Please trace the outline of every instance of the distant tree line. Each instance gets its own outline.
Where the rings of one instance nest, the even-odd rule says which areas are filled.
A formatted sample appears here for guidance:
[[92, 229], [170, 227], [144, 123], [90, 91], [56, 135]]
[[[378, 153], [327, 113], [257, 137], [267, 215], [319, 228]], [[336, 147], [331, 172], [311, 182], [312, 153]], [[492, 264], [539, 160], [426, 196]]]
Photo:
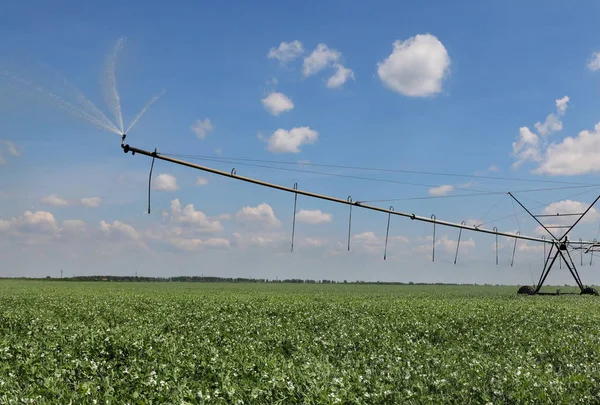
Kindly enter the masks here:
[[[286, 283], [309, 284], [367, 284], [390, 285], [471, 285], [477, 286], [477, 283], [436, 283], [414, 282], [370, 281], [340, 281], [325, 279], [318, 280], [290, 278], [292, 279], [277, 279], [230, 277], [202, 276], [151, 277], [127, 276], [101, 275], [94, 275], [90, 276], [77, 276], [61, 278], [54, 278], [47, 276], [44, 280], [59, 281], [76, 281], [99, 282], [193, 282], [216, 283]], [[31, 280], [38, 280], [41, 278], [22, 278], [12, 277], [12, 279]], [[492, 284], [483, 284], [487, 286]]]

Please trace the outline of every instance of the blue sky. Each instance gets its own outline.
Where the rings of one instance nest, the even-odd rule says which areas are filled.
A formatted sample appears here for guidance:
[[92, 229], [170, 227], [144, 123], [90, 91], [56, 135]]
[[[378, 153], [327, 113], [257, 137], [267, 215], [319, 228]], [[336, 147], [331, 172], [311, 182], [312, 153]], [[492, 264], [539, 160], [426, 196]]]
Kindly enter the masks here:
[[[346, 2], [259, 3], [223, 2], [213, 5], [183, 2], [177, 4], [104, 2], [101, 6], [72, 2], [5, 5], [0, 21], [0, 69], [30, 80], [71, 103], [77, 102], [61, 77], [65, 78], [114, 121], [103, 95], [105, 63], [122, 37], [115, 73], [125, 127], [153, 95], [166, 90], [127, 135], [131, 146], [191, 155], [285, 161], [288, 165], [266, 165], [391, 181], [387, 183], [242, 165], [244, 161], [203, 162], [213, 167], [290, 186], [297, 181], [302, 189], [355, 200], [380, 200], [435, 196], [440, 198], [373, 203], [450, 221], [484, 222], [515, 214], [511, 199], [498, 194], [459, 198], [446, 196], [483, 191], [508, 191], [598, 183], [600, 135], [597, 95], [600, 88], [599, 4], [592, 2], [505, 2], [350, 3]], [[351, 252], [346, 251], [348, 207], [299, 197], [295, 253], [289, 253], [293, 196], [159, 162], [155, 166], [151, 215], [145, 213], [149, 158], [122, 154], [119, 135], [100, 129], [56, 106], [57, 102], [3, 75], [0, 81], [0, 230], [1, 275], [45, 276], [65, 269], [66, 274], [133, 273], [152, 275], [197, 274], [240, 276], [514, 283], [529, 283], [539, 272], [543, 253], [539, 245], [519, 245], [514, 267], [510, 267], [512, 240], [500, 241], [501, 266], [494, 266], [494, 237], [463, 232], [458, 265], [453, 265], [458, 231], [437, 227], [436, 263], [430, 262], [432, 225], [392, 218], [390, 260], [382, 261], [386, 215], [354, 210]], [[542, 203], [556, 202], [547, 212], [584, 210], [598, 193], [600, 187], [517, 193], [526, 205], [544, 213]], [[517, 178], [531, 182], [316, 167], [296, 162]], [[485, 225], [505, 231], [542, 236], [531, 219], [521, 214]], [[599, 227], [594, 210], [571, 237], [593, 239]], [[586, 255], [582, 276], [591, 282], [600, 282]], [[565, 269], [549, 282], [570, 282]]]

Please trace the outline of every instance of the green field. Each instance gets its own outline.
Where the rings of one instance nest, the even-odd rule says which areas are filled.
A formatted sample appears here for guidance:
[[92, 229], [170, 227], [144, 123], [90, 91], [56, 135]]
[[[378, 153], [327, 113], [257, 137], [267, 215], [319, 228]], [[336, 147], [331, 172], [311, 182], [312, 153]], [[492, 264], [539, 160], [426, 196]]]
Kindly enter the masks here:
[[350, 403], [436, 403], [479, 404], [542, 403], [563, 404], [600, 403], [600, 298], [591, 296], [516, 296], [516, 287], [252, 284], [169, 283], [91, 283], [0, 280], [0, 403], [186, 403], [301, 403], [305, 404]]

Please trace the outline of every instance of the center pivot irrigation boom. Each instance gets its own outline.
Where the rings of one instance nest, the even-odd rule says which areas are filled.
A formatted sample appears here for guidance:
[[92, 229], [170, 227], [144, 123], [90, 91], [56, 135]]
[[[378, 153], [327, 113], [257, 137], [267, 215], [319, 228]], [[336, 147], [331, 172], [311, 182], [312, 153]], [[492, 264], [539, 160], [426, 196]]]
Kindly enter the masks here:
[[[599, 195], [585, 212], [578, 214], [561, 214], [564, 215], [578, 215], [579, 217], [560, 238], [556, 238], [549, 229], [551, 226], [544, 226], [538, 219], [541, 215], [535, 216], [526, 208], [509, 192], [510, 196], [550, 234], [551, 239], [528, 236], [517, 233], [500, 232], [496, 228], [486, 229], [476, 225], [468, 225], [464, 222], [458, 223], [439, 220], [434, 215], [426, 217], [394, 210], [392, 206], [388, 209], [365, 204], [358, 201], [353, 201], [351, 197], [344, 199], [318, 194], [297, 189], [297, 183], [292, 187], [288, 187], [238, 175], [234, 168], [230, 173], [159, 154], [156, 149], [152, 152], [134, 147], [124, 143], [127, 135], [123, 134], [121, 144], [124, 153], [138, 154], [152, 157], [148, 192], [149, 196], [148, 212], [150, 212], [150, 181], [155, 158], [161, 160], [222, 176], [286, 192], [310, 197], [350, 206], [350, 222], [352, 206], [357, 206], [364, 209], [388, 214], [388, 222], [391, 215], [394, 215], [433, 224], [434, 228], [434, 236], [436, 225], [458, 228], [461, 234], [463, 229], [471, 231], [495, 235], [497, 241], [498, 235], [515, 239], [515, 249], [517, 240], [522, 240], [542, 243], [551, 245], [550, 250], [546, 258], [543, 270], [537, 285], [533, 286], [524, 286], [519, 289], [518, 293], [527, 295], [541, 294], [540, 289], [559, 255], [565, 263], [580, 289], [582, 294], [599, 295], [595, 289], [583, 285], [570, 254], [568, 248], [581, 250], [586, 253], [600, 250], [600, 244], [596, 240], [572, 242], [568, 240], [567, 235], [600, 198]], [[498, 264], [497, 256], [498, 242], [496, 245], [496, 264]], [[348, 241], [348, 249], [350, 249], [350, 235]], [[433, 245], [435, 247], [435, 235]], [[458, 242], [460, 244], [460, 233]]]

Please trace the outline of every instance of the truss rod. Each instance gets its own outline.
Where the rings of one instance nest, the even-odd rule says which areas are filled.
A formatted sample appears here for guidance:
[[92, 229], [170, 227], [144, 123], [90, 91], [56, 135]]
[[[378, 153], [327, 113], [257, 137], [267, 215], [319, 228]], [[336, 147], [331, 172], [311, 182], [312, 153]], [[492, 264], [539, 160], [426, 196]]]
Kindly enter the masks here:
[[543, 243], [556, 243], [552, 240], [534, 237], [479, 228], [476, 226], [471, 226], [419, 216], [412, 214], [401, 212], [364, 204], [359, 201], [352, 201], [305, 191], [268, 182], [235, 174], [223, 171], [162, 155], [158, 153], [136, 148], [124, 143], [125, 136], [123, 136], [122, 143], [123, 151], [126, 153], [131, 152], [134, 156], [136, 153], [188, 167], [226, 177], [270, 188], [297, 194], [346, 205], [354, 205], [365, 209], [408, 218], [419, 221], [478, 232]]
[[551, 217], [570, 216], [579, 216], [584, 214], [582, 213], [566, 213], [560, 214], [562, 213], [559, 213], [555, 214], [547, 214], [533, 215], [533, 216], [538, 218], [543, 217]]

